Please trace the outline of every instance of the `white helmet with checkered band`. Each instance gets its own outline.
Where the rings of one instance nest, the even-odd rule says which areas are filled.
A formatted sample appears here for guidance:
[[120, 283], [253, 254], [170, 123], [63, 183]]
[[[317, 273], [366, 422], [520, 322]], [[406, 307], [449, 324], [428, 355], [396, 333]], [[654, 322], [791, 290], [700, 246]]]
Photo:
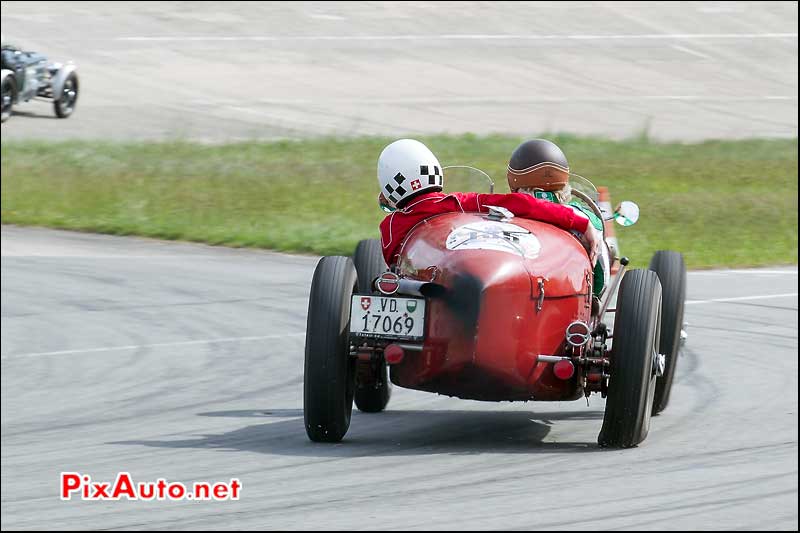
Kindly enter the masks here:
[[404, 201], [422, 192], [441, 191], [443, 186], [443, 173], [442, 168], [438, 160], [430, 150], [421, 142], [410, 139], [401, 139], [390, 144], [382, 152], [378, 161], [377, 175], [381, 191], [389, 206], [395, 208], [403, 205]]

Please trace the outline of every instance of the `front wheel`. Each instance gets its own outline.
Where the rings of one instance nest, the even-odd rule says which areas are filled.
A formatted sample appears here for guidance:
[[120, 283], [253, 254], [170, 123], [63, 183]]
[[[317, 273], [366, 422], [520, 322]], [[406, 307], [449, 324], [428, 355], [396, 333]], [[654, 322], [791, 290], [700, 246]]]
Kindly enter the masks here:
[[[385, 360], [375, 362], [369, 361], [357, 363], [363, 367], [359, 369], [355, 393], [355, 403], [359, 410], [363, 412], [375, 413], [383, 411], [386, 407], [390, 399], [392, 391]], [[371, 285], [373, 280], [388, 270], [387, 266], [383, 257], [381, 243], [377, 238], [359, 241], [354, 253], [353, 259], [358, 275], [360, 295], [373, 293]]]
[[72, 114], [75, 108], [78, 96], [78, 79], [76, 74], [72, 72], [67, 77], [59, 95], [54, 95], [55, 100], [54, 104], [55, 114], [60, 118], [67, 118]]
[[359, 280], [359, 293], [364, 294], [369, 294], [373, 292], [371, 284], [373, 280], [383, 273], [389, 271], [382, 254], [382, 250], [381, 241], [377, 239], [366, 239], [359, 242], [354, 252], [353, 261], [357, 271]]
[[619, 289], [613, 335], [610, 375], [603, 425], [597, 441], [602, 446], [627, 448], [635, 446], [642, 442], [648, 434], [655, 389], [656, 374], [654, 362], [659, 341], [661, 302], [661, 286], [657, 274], [648, 270], [633, 270], [625, 275]]
[[349, 428], [355, 387], [355, 359], [350, 356], [349, 341], [350, 309], [351, 297], [356, 291], [358, 278], [354, 265], [348, 257], [322, 257], [315, 270], [310, 293], [306, 336], [304, 382], [304, 420], [308, 437], [315, 442], [340, 442]]
[[686, 268], [681, 254], [673, 251], [657, 251], [650, 261], [649, 270], [656, 272], [662, 287], [662, 317], [659, 352], [665, 355], [665, 365], [663, 375], [657, 379], [652, 415], [656, 415], [665, 409], [668, 403], [676, 369], [680, 345], [680, 335], [683, 321], [686, 286]]
[[7, 76], [2, 82], [2, 107], [1, 122], [5, 122], [11, 117], [14, 101], [16, 98], [16, 85], [12, 76]]

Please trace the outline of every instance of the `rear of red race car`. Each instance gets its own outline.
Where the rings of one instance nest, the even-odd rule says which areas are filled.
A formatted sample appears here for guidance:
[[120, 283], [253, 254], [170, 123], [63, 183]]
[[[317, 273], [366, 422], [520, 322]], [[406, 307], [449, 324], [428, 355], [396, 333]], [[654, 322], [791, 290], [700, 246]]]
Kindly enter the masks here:
[[615, 446], [634, 446], [646, 437], [660, 357], [657, 353], [661, 297], [658, 277], [650, 271], [633, 271], [620, 290], [625, 302], [617, 353], [606, 346], [609, 335], [592, 294], [592, 269], [585, 251], [574, 235], [548, 224], [498, 215], [451, 213], [430, 218], [409, 234], [393, 272], [388, 272], [377, 241], [361, 241], [353, 258], [322, 258], [312, 283], [306, 346], [305, 407], [306, 430], [312, 440], [338, 442], [348, 430], [353, 401], [362, 411], [377, 412], [387, 407], [392, 385], [470, 399], [490, 401], [537, 400], [574, 400], [595, 391], [609, 398], [600, 444]]

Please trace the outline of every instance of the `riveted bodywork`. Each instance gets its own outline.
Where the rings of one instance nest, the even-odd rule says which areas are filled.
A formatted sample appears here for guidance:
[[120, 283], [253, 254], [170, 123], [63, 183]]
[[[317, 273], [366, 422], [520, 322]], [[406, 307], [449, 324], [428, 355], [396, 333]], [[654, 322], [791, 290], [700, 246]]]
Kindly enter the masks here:
[[573, 400], [584, 394], [577, 375], [562, 381], [553, 374], [553, 363], [537, 361], [538, 354], [563, 355], [566, 349], [565, 328], [576, 319], [589, 322], [591, 311], [591, 270], [587, 254], [578, 240], [568, 232], [546, 223], [518, 218], [493, 222], [483, 215], [472, 213], [448, 213], [425, 220], [410, 233], [402, 247], [398, 273], [405, 278], [434, 282], [447, 288], [454, 297], [430, 300], [423, 350], [391, 367], [391, 380], [399, 386], [471, 399], [495, 401], [512, 400]]

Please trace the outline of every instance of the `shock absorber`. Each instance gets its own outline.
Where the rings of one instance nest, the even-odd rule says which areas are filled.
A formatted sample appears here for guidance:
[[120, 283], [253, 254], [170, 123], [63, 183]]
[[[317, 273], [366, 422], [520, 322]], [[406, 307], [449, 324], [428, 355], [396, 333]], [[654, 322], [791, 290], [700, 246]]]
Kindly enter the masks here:
[[585, 370], [585, 381], [584, 392], [587, 397], [593, 392], [600, 392], [602, 397], [605, 398], [607, 393], [610, 365], [610, 361], [608, 357], [606, 344], [608, 332], [607, 327], [604, 323], [600, 323], [592, 333], [592, 342], [589, 350], [589, 355], [583, 358], [583, 362]]

